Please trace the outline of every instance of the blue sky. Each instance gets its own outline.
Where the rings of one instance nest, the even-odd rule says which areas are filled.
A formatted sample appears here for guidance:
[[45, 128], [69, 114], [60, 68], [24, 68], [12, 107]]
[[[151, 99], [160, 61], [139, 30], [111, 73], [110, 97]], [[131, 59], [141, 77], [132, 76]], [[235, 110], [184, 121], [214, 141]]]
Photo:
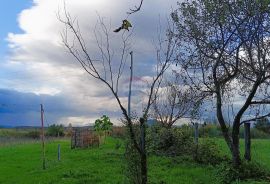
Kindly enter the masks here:
[[32, 5], [32, 1], [30, 0], [4, 0], [6, 1], [1, 1], [0, 12], [0, 57], [2, 61], [8, 50], [6, 38], [8, 33], [10, 32], [19, 33], [22, 31], [19, 27], [17, 21], [18, 15], [22, 10], [31, 6]]
[[[121, 114], [118, 105], [108, 89], [85, 73], [71, 55], [67, 53], [63, 46], [60, 33], [64, 30], [63, 24], [57, 19], [56, 12], [63, 10], [63, 0], [6, 0], [1, 2], [0, 11], [0, 124], [12, 126], [27, 125], [39, 125], [39, 107], [40, 103], [44, 104], [48, 124], [55, 123], [85, 125], [93, 122], [104, 114], [109, 115], [113, 122], [120, 123]], [[155, 70], [156, 45], [153, 41], [158, 37], [158, 26], [161, 18], [166, 28], [166, 20], [171, 10], [171, 6], [176, 4], [176, 0], [150, 0], [144, 4], [143, 10], [127, 18], [133, 23], [132, 46], [135, 60], [134, 67], [134, 75], [144, 81], [150, 81]], [[106, 0], [66, 0], [66, 8], [72, 16], [78, 18], [82, 34], [84, 35], [92, 57], [100, 58], [94, 35], [94, 29], [99, 15], [103, 18], [108, 26], [112, 24], [112, 30], [119, 26], [123, 19], [127, 17], [126, 11], [138, 4], [134, 1], [118, 0], [116, 4]], [[127, 97], [127, 81], [129, 76], [127, 67], [120, 82], [121, 99], [126, 107]], [[135, 89], [131, 104], [133, 109], [141, 109], [143, 101], [142, 93], [138, 93]], [[119, 40], [122, 36], [111, 31], [112, 41], [112, 48], [119, 54]], [[144, 84], [134, 84], [135, 86], [147, 86]]]

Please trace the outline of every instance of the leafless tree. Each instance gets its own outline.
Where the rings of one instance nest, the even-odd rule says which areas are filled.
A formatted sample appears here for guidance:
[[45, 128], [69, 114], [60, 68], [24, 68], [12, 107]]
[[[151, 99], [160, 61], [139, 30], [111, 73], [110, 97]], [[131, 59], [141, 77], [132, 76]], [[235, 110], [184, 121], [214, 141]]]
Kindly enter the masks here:
[[167, 42], [161, 44], [166, 46], [163, 60], [158, 60], [157, 67], [157, 72], [150, 85], [147, 103], [142, 111], [142, 115], [139, 121], [140, 125], [140, 132], [139, 136], [135, 134], [133, 119], [129, 116], [123, 101], [124, 96], [120, 96], [119, 87], [119, 81], [121, 80], [122, 74], [125, 69], [125, 61], [130, 50], [129, 39], [132, 35], [125, 31], [119, 36], [122, 40], [121, 50], [121, 57], [117, 60], [113, 57], [114, 53], [111, 47], [111, 43], [110, 34], [114, 32], [104, 24], [103, 19], [99, 17], [98, 30], [95, 31], [96, 43], [99, 50], [98, 54], [100, 59], [95, 59], [96, 55], [91, 50], [87, 48], [87, 44], [83, 35], [79, 27], [78, 21], [72, 18], [65, 8], [62, 18], [59, 14], [59, 19], [66, 27], [62, 34], [63, 44], [68, 51], [81, 66], [91, 77], [96, 79], [107, 86], [116, 100], [123, 114], [130, 138], [135, 149], [140, 156], [140, 169], [141, 179], [140, 184], [147, 184], [147, 153], [145, 145], [145, 135], [146, 131], [145, 129], [150, 107], [155, 99], [155, 94], [158, 90], [159, 82], [161, 77], [169, 66], [175, 49], [176, 43], [171, 32], [167, 36]]
[[[181, 41], [178, 50], [181, 56], [178, 60], [180, 67], [179, 73], [190, 86], [205, 93], [210, 97], [215, 99], [216, 115], [226, 142], [231, 152], [234, 164], [237, 168], [241, 163], [239, 147], [239, 132], [241, 124], [247, 121], [254, 120], [269, 116], [270, 112], [262, 111], [261, 105], [269, 105], [270, 99], [269, 91], [270, 73], [270, 22], [269, 1], [246, 1], [238, 0], [232, 1], [228, 0], [222, 1], [212, 0], [200, 1], [187, 1], [181, 4], [179, 10], [172, 13], [172, 17], [177, 24], [178, 32], [176, 35]], [[227, 102], [233, 99], [238, 99], [242, 103], [235, 104], [234, 113], [232, 119], [232, 131], [230, 132], [228, 126], [224, 118], [225, 112], [224, 108]], [[249, 112], [253, 112], [253, 118], [242, 121], [243, 117]]]
[[160, 89], [158, 94], [155, 95], [157, 95], [152, 107], [153, 111], [153, 115], [155, 119], [165, 127], [169, 128], [178, 120], [182, 118], [191, 118], [193, 111], [194, 110], [196, 105], [200, 104], [202, 98], [197, 91], [194, 90], [188, 86], [181, 85], [180, 80], [178, 76], [177, 76], [172, 80], [168, 80], [164, 82], [164, 86]]

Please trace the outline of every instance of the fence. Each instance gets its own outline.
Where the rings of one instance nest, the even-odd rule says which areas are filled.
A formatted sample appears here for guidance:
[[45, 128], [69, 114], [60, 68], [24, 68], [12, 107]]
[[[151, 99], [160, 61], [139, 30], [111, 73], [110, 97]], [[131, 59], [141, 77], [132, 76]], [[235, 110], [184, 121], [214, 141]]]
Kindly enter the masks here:
[[85, 148], [96, 145], [99, 146], [99, 139], [97, 135], [95, 135], [93, 131], [88, 128], [74, 128], [72, 132], [71, 141], [71, 149], [78, 148]]

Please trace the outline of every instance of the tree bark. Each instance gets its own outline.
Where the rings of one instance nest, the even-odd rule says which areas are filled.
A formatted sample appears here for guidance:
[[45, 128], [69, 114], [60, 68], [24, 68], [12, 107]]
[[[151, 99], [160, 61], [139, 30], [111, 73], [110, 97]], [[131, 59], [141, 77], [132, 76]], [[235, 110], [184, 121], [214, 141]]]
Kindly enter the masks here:
[[142, 154], [141, 155], [141, 168], [142, 182], [140, 183], [144, 184], [147, 184], [147, 157], [145, 153], [144, 153]]
[[251, 161], [251, 144], [250, 129], [250, 123], [245, 123], [244, 125], [245, 131], [245, 135], [244, 133], [245, 137], [245, 152], [244, 156], [247, 161]]
[[145, 135], [146, 131], [145, 122], [146, 122], [145, 118], [140, 118], [140, 143], [141, 151], [140, 155], [141, 159], [141, 175], [142, 179], [141, 177], [142, 182], [140, 183], [144, 184], [147, 184], [147, 158], [145, 146]]
[[217, 85], [217, 102], [216, 100], [217, 108], [217, 117], [222, 130], [223, 136], [230, 150], [232, 157], [233, 164], [235, 168], [238, 168], [240, 165], [241, 164], [239, 146], [239, 131], [240, 121], [238, 122], [234, 121], [232, 136], [230, 136], [228, 127], [227, 127], [223, 116], [222, 109], [222, 101], [220, 91], [220, 87], [221, 86]]
[[240, 123], [240, 118], [239, 121], [236, 121], [236, 118], [233, 125], [232, 135], [232, 139], [233, 149], [232, 153], [233, 163], [234, 167], [237, 168], [240, 166], [241, 162], [239, 146], [239, 139]]

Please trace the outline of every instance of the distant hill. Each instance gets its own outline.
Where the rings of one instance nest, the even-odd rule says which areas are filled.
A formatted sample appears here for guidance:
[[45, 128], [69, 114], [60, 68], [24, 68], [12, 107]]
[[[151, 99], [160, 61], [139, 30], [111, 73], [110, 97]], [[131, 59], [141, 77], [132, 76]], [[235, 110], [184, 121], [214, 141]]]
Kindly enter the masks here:
[[14, 126], [6, 125], [0, 125], [0, 129], [7, 128], [14, 128]]

